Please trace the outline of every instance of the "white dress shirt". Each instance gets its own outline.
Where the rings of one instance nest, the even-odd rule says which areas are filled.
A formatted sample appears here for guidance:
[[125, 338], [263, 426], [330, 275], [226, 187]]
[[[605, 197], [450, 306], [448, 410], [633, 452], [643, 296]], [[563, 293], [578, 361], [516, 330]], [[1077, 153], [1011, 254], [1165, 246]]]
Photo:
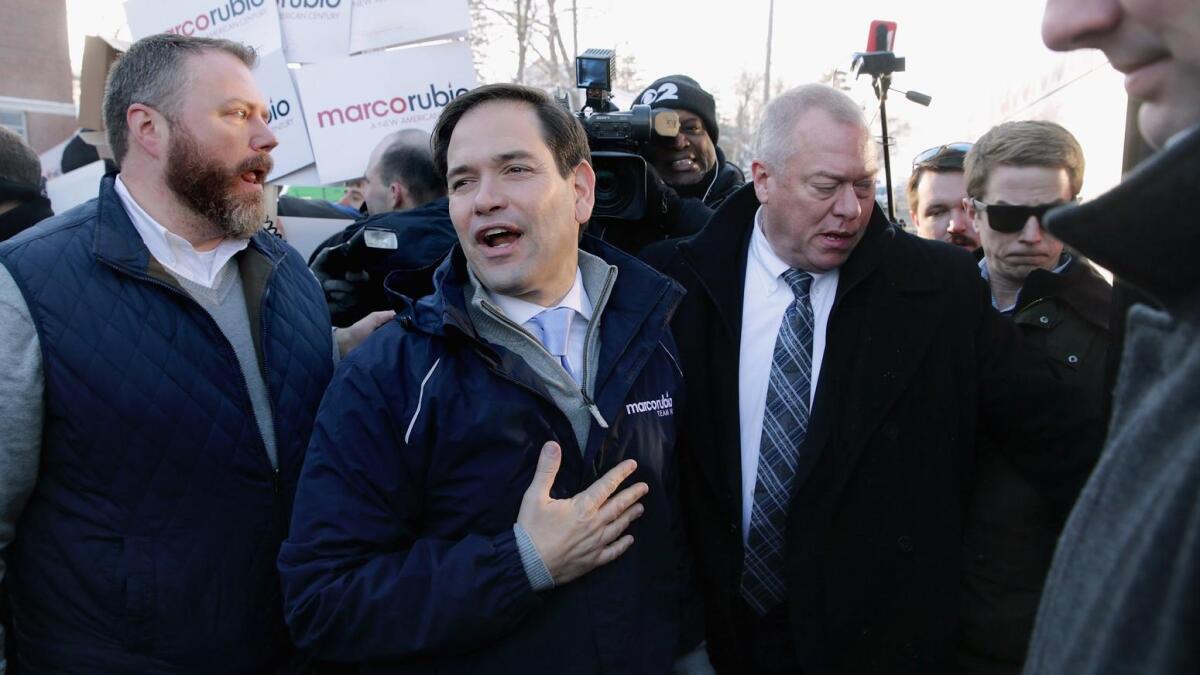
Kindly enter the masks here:
[[185, 239], [169, 231], [146, 212], [136, 201], [118, 173], [115, 183], [115, 189], [132, 223], [152, 256], [170, 272], [206, 288], [213, 288], [220, 272], [233, 257], [248, 246], [250, 240], [226, 237], [214, 248], [205, 252], [198, 251]]
[[[746, 268], [739, 359], [739, 410], [742, 486], [742, 525], [743, 545], [747, 540], [751, 516], [768, 386], [776, 339], [786, 310], [796, 297], [782, 275], [790, 267], [776, 255], [762, 231], [761, 206], [755, 215]], [[816, 391], [824, 354], [827, 324], [836, 294], [839, 269], [824, 273], [814, 273], [809, 295], [814, 321], [810, 406]]]
[[593, 311], [593, 307], [584, 288], [581, 271], [577, 268], [574, 283], [566, 295], [556, 304], [550, 307], [546, 307], [517, 298], [487, 291], [489, 297], [507, 317], [515, 323], [524, 327], [525, 323], [538, 314], [548, 309], [568, 307], [577, 313], [571, 323], [568, 340], [566, 357], [574, 372], [583, 373], [583, 355], [587, 331]]

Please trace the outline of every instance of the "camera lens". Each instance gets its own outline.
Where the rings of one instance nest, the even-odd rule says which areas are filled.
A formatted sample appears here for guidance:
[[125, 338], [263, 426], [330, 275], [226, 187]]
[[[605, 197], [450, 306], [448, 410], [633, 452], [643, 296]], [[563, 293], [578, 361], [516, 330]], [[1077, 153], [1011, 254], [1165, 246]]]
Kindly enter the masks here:
[[634, 188], [642, 178], [635, 173], [636, 166], [628, 162], [622, 162], [596, 168], [595, 211], [596, 215], [613, 215], [625, 213], [638, 198], [638, 190]]

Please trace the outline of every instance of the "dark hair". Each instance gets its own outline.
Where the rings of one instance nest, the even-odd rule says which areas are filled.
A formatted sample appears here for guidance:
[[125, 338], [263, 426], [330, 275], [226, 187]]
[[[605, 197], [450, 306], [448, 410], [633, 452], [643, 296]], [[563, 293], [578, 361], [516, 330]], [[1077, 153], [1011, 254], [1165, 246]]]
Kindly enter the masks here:
[[13, 184], [27, 187], [31, 190], [40, 190], [42, 179], [42, 169], [39, 157], [20, 135], [4, 127], [0, 127], [0, 180], [4, 180]]
[[915, 214], [918, 210], [918, 198], [917, 193], [921, 178], [926, 171], [937, 174], [946, 173], [964, 173], [963, 161], [966, 153], [956, 152], [946, 152], [916, 166], [910, 175], [907, 186], [907, 194], [909, 207]]
[[998, 166], [1061, 168], [1067, 172], [1072, 198], [1078, 195], [1082, 187], [1085, 164], [1082, 149], [1076, 138], [1062, 126], [1052, 122], [1027, 120], [1002, 123], [987, 131], [973, 146], [964, 161], [967, 195], [976, 199], [984, 199], [986, 186], [991, 170]]
[[453, 100], [442, 112], [432, 133], [433, 159], [437, 173], [444, 178], [448, 172], [447, 151], [453, 131], [463, 115], [477, 106], [494, 101], [512, 101], [526, 103], [534, 110], [540, 121], [543, 140], [554, 157], [560, 176], [564, 177], [583, 161], [590, 161], [590, 152], [585, 131], [576, 117], [541, 90], [517, 84], [492, 84], [479, 87]]
[[402, 183], [419, 206], [446, 195], [445, 174], [437, 171], [429, 148], [402, 143], [397, 143], [386, 150], [380, 158], [377, 167], [378, 177], [383, 185], [390, 185], [396, 182]]
[[178, 106], [179, 93], [188, 83], [188, 74], [185, 65], [187, 58], [208, 51], [223, 51], [237, 58], [250, 69], [255, 65], [257, 57], [253, 49], [240, 43], [222, 39], [194, 37], [163, 33], [147, 37], [135, 42], [110, 70], [105, 88], [103, 111], [107, 139], [116, 161], [119, 165], [128, 151], [128, 129], [126, 123], [126, 114], [130, 105], [139, 104], [150, 106], [170, 119]]

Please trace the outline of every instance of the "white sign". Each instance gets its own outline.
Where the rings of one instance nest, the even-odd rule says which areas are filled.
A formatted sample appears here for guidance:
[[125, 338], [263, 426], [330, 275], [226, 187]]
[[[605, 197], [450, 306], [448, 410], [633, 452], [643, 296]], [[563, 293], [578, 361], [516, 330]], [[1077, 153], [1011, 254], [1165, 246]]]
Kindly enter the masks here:
[[268, 105], [270, 117], [269, 126], [277, 138], [279, 144], [271, 153], [275, 166], [267, 179], [272, 180], [291, 173], [312, 163], [313, 155], [305, 125], [301, 103], [283, 53], [277, 51], [260, 58], [254, 72], [254, 76]]
[[292, 173], [285, 175], [281, 175], [269, 181], [269, 184], [289, 186], [318, 186], [322, 184], [316, 170], [315, 163]]
[[353, 0], [353, 7], [350, 40], [350, 51], [354, 53], [445, 37], [451, 37], [466, 33], [471, 25], [467, 0], [441, 0], [434, 4], [427, 0]]
[[260, 55], [283, 49], [276, 0], [172, 0], [168, 3], [161, 0], [127, 0], [125, 10], [133, 40], [164, 32], [192, 36], [228, 39], [252, 46]]
[[322, 184], [363, 176], [367, 158], [377, 143], [387, 134], [410, 127], [430, 132], [447, 103], [477, 86], [471, 53], [466, 41], [372, 53], [307, 66], [296, 72], [297, 87], [304, 102], [304, 114]]
[[47, 181], [46, 186], [47, 195], [51, 202], [51, 206], [55, 213], [62, 213], [78, 205], [98, 196], [101, 179], [105, 174], [105, 162], [97, 161]]
[[354, 221], [349, 219], [315, 218], [291, 216], [280, 216], [279, 221], [287, 243], [294, 247], [306, 261], [325, 240], [334, 234], [343, 230]]
[[351, 22], [351, 0], [277, 0], [285, 51], [289, 63], [311, 63], [332, 58], [340, 58], [350, 55], [349, 45]]

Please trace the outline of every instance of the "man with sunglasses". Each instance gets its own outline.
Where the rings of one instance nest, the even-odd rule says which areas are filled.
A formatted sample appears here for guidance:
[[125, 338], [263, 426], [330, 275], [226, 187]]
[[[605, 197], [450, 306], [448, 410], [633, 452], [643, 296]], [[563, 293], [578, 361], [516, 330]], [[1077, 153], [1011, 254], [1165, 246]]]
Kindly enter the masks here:
[[967, 216], [963, 200], [966, 196], [965, 181], [963, 174], [963, 161], [971, 143], [951, 143], [930, 148], [920, 153], [914, 158], [907, 191], [911, 219], [919, 236], [926, 239], [941, 240], [960, 247], [978, 255], [979, 239], [971, 219]]
[[[1082, 257], [1064, 250], [1063, 243], [1042, 229], [1042, 216], [1054, 206], [1075, 201], [1080, 190], [1084, 171], [1084, 156], [1076, 138], [1060, 125], [1039, 120], [1002, 123], [985, 133], [965, 155], [966, 198], [961, 201], [982, 243], [981, 275], [988, 281], [994, 307], [1014, 320], [1027, 342], [1038, 349], [1057, 378], [1076, 387], [1095, 410], [1104, 410], [1111, 287]], [[1023, 662], [1042, 587], [1067, 511], [1050, 503], [1014, 467], [1003, 448], [985, 440], [981, 446], [972, 510], [966, 527], [964, 582], [962, 597], [962, 669], [964, 673], [1018, 673]]]

